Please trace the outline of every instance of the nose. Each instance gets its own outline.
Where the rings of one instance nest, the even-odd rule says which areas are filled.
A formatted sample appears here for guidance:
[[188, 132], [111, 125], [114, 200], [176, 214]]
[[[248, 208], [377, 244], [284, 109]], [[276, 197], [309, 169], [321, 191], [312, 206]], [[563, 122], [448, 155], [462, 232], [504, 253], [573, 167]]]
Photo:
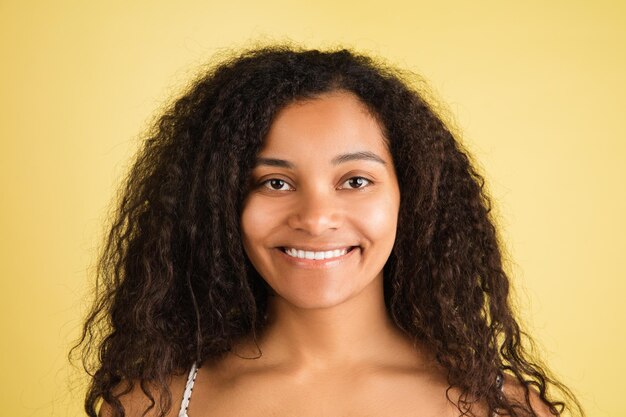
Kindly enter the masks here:
[[333, 195], [333, 191], [326, 191], [314, 190], [302, 195], [288, 218], [288, 224], [292, 229], [303, 231], [312, 236], [318, 236], [329, 230], [336, 229], [340, 226], [342, 219], [341, 208], [338, 199]]

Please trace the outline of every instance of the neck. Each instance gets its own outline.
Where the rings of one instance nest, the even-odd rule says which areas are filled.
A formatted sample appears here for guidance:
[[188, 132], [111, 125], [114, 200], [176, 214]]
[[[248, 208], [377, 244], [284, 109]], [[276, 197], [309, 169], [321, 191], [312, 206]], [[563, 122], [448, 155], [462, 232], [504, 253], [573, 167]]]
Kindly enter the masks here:
[[358, 295], [337, 305], [323, 308], [301, 308], [290, 303], [278, 296], [271, 297], [268, 306], [268, 323], [259, 341], [259, 346], [267, 362], [288, 364], [295, 368], [305, 370], [322, 370], [348, 366], [356, 363], [389, 361], [397, 359], [399, 353], [407, 353], [408, 357], [417, 356], [410, 340], [397, 328], [388, 315], [385, 306], [381, 278], [374, 281]]

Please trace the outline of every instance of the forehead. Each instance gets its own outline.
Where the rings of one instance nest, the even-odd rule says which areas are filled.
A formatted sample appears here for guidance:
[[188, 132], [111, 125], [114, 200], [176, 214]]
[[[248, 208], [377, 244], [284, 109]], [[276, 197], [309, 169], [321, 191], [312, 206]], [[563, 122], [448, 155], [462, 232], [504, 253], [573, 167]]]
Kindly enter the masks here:
[[290, 104], [278, 112], [266, 136], [260, 155], [265, 156], [330, 160], [338, 154], [361, 151], [372, 151], [386, 159], [390, 159], [380, 125], [364, 104], [352, 93], [342, 91], [324, 94], [314, 99], [298, 101]]

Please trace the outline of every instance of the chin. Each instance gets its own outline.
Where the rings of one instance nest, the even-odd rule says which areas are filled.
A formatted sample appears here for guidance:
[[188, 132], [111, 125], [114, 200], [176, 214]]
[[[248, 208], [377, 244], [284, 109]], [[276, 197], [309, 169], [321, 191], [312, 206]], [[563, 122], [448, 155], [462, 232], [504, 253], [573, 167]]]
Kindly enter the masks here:
[[343, 295], [336, 292], [329, 293], [315, 294], [309, 292], [305, 294], [277, 294], [275, 295], [281, 299], [281, 302], [285, 303], [300, 309], [312, 310], [319, 309], [326, 309], [335, 307], [341, 305], [353, 297], [347, 295]]

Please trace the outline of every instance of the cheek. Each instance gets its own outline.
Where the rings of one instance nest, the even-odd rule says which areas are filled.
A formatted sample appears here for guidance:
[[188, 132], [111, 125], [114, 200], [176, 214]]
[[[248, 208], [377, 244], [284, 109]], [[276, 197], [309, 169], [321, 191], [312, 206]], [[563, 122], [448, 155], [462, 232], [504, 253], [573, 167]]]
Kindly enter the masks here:
[[353, 205], [352, 208], [353, 217], [359, 222], [360, 228], [366, 236], [365, 237], [373, 243], [378, 242], [392, 243], [394, 241], [397, 227], [398, 208], [398, 204], [392, 196], [387, 196], [387, 198], [382, 198], [369, 204]]
[[275, 242], [276, 231], [281, 227], [281, 220], [284, 216], [280, 213], [280, 207], [269, 199], [251, 195], [245, 203], [241, 214], [240, 225], [243, 246], [246, 253], [253, 264], [258, 270], [261, 264], [267, 261], [268, 253], [266, 249], [272, 246]]
[[267, 226], [269, 221], [271, 220], [271, 217], [267, 210], [262, 207], [259, 207], [259, 203], [256, 199], [252, 198], [244, 205], [241, 216], [241, 224], [240, 224], [243, 240], [244, 247], [248, 253], [254, 244], [259, 242], [257, 241], [262, 238], [264, 234], [264, 226]]

